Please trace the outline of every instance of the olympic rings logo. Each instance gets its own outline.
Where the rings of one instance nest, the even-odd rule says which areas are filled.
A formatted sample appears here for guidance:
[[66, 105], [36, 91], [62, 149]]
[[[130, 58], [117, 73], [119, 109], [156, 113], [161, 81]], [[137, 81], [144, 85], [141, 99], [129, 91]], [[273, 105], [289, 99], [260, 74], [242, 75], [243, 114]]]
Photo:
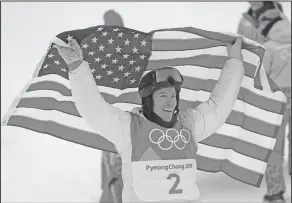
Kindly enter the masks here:
[[288, 61], [290, 59], [291, 61], [291, 44], [286, 44], [288, 45], [283, 45], [276, 48], [277, 49], [275, 50], [280, 52], [280, 58], [283, 60]]
[[280, 59], [287, 60], [290, 58], [291, 58], [291, 50], [285, 50], [281, 51], [280, 57], [282, 58]]
[[[167, 129], [166, 133], [159, 129], [153, 129], [149, 134], [149, 140], [153, 143], [158, 145], [161, 150], [168, 150], [172, 148], [174, 145], [177, 149], [181, 150], [184, 149], [187, 144], [190, 140], [191, 139], [191, 135], [190, 132], [184, 129], [180, 130], [180, 132], [179, 133], [176, 129], [170, 128], [172, 129]], [[165, 145], [166, 143], [166, 147], [161, 145]]]

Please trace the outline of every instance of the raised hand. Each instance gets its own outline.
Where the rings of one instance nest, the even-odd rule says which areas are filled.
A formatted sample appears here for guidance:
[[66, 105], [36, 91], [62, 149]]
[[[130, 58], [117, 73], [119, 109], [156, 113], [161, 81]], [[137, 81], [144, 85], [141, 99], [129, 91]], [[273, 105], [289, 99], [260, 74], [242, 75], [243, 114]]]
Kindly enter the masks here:
[[243, 37], [242, 36], [238, 36], [234, 44], [232, 45], [228, 44], [227, 47], [228, 57], [231, 58], [237, 59], [239, 60], [243, 60], [243, 57], [241, 52], [242, 48]]
[[68, 47], [64, 47], [59, 45], [57, 45], [57, 49], [59, 53], [71, 70], [72, 65], [77, 62], [83, 61], [83, 53], [81, 48], [75, 39], [73, 39], [69, 42], [68, 46], [69, 45]]

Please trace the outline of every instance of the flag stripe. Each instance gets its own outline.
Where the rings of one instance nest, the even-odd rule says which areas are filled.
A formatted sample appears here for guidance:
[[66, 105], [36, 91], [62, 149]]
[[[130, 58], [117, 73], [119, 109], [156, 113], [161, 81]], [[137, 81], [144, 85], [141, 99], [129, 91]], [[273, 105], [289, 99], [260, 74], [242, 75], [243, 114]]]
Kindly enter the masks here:
[[[54, 136], [58, 137], [62, 139], [70, 140], [70, 139], [74, 140], [83, 145], [90, 146], [94, 148], [100, 148], [101, 144], [105, 144], [102, 140], [102, 142], [95, 140], [98, 135], [91, 133], [93, 132], [83, 131], [80, 127], [74, 126], [76, 127], [70, 126], [63, 126], [65, 125], [49, 120], [45, 120], [47, 121], [37, 119], [29, 118], [25, 116], [21, 115], [13, 116], [9, 121], [9, 125], [22, 127], [31, 129], [35, 131], [43, 133], [47, 133], [53, 131]], [[225, 154], [230, 154], [230, 149], [228, 152], [224, 149], [222, 149], [211, 146], [204, 145], [199, 143], [199, 148], [198, 155], [202, 154], [206, 157], [217, 159], [230, 159], [232, 162], [236, 162], [235, 158], [237, 158], [237, 160], [239, 155], [239, 162], [243, 159], [247, 159], [249, 163], [253, 163], [252, 167], [248, 166], [249, 169], [254, 171], [261, 172], [262, 166], [266, 163], [259, 160], [249, 157], [243, 155], [241, 156], [236, 152], [233, 151], [232, 156], [236, 157], [226, 157]], [[69, 133], [63, 130], [68, 127], [72, 131]], [[29, 122], [33, 122], [34, 124], [30, 126]], [[75, 131], [80, 133], [82, 134], [76, 135]], [[110, 142], [103, 138], [103, 139], [110, 144]], [[96, 141], [90, 144], [93, 140]], [[22, 122], [18, 123], [20, 119]]]
[[[66, 126], [73, 127], [73, 128], [78, 126], [81, 130], [93, 132], [87, 125], [82, 118], [74, 116], [55, 110], [43, 110], [31, 108], [19, 107], [13, 114], [14, 116], [18, 115], [19, 116], [25, 116], [40, 120], [51, 120]], [[222, 135], [229, 137], [233, 137], [240, 140], [265, 148], [269, 150], [275, 145], [275, 140], [271, 138], [262, 136], [264, 135], [254, 133], [247, 131], [241, 127], [232, 125], [226, 123], [216, 132]], [[121, 104], [115, 104], [114, 106], [122, 108]], [[245, 136], [240, 136], [240, 133], [245, 133]], [[59, 116], [55, 119], [51, 116]], [[29, 116], [33, 113], [33, 116]], [[261, 142], [258, 141], [261, 140]], [[211, 139], [213, 138], [208, 138]]]
[[[280, 114], [285, 106], [285, 103], [280, 103], [274, 99], [284, 98], [281, 94], [275, 95], [274, 93], [274, 98], [267, 98], [261, 95], [256, 94], [249, 89], [241, 86], [237, 99], [245, 102], [249, 104], [267, 111], [274, 113]], [[42, 76], [29, 87], [28, 91], [41, 90], [54, 90], [59, 92], [65, 96], [72, 96], [71, 91], [68, 87], [69, 86], [69, 82], [63, 78], [59, 76], [51, 76], [53, 77]], [[123, 102], [127, 101], [123, 97], [127, 97], [129, 101], [133, 101], [135, 103], [140, 103], [140, 98], [137, 92], [137, 88], [128, 89], [127, 91], [121, 91], [115, 93], [113, 88], [100, 87], [100, 90], [104, 92], [111, 92], [112, 96], [108, 96], [107, 100], [110, 99], [110, 102], [117, 101], [117, 96], [119, 96], [119, 101]], [[211, 92], [216, 83], [216, 80], [210, 79], [204, 80], [204, 79], [189, 77], [185, 77], [184, 83], [183, 87], [190, 87], [192, 86], [194, 90], [200, 89], [209, 92]], [[242, 83], [243, 86], [247, 83], [245, 79]], [[56, 81], [56, 83], [53, 82]]]
[[203, 155], [209, 158], [223, 160], [227, 159], [228, 160], [234, 164], [236, 164], [241, 167], [254, 171], [258, 173], [265, 173], [265, 171], [267, 163], [260, 160], [255, 159], [238, 153], [231, 149], [223, 149], [211, 146], [206, 145], [199, 143], [197, 155]]
[[59, 92], [61, 95], [66, 96], [72, 96], [72, 94], [71, 89], [70, 89], [64, 85], [57, 82], [51, 81], [42, 81], [38, 82], [31, 84], [27, 91], [28, 92], [30, 92], [40, 90], [53, 90]]
[[197, 155], [197, 166], [198, 170], [202, 170], [208, 172], [223, 172], [234, 179], [257, 187], [260, 187], [264, 174], [258, 173], [248, 169], [240, 167], [240, 166], [234, 164], [227, 160], [218, 160], [205, 157], [206, 156]]
[[[50, 121], [46, 121], [46, 122], [26, 117], [18, 116], [11, 116], [8, 123], [9, 126], [15, 126], [20, 127], [31, 130], [41, 133], [48, 134], [55, 137], [75, 143], [101, 150], [111, 152], [116, 152], [114, 145], [102, 137], [99, 137], [97, 134], [85, 132], [79, 129], [61, 125], [57, 123]], [[234, 164], [227, 160], [222, 160], [214, 159], [199, 155], [197, 155], [197, 169], [209, 172], [219, 172], [221, 171], [234, 178], [235, 179], [254, 186], [259, 187], [260, 179], [263, 175], [254, 171], [244, 168]], [[82, 140], [79, 138], [82, 137]]]
[[46, 121], [40, 120], [25, 116], [17, 115], [12, 115], [9, 120], [7, 125], [20, 127], [34, 131], [39, 133], [43, 133], [51, 135], [55, 137], [86, 146], [102, 150], [116, 153], [114, 145], [110, 142], [98, 134], [82, 130], [77, 127], [66, 126], [61, 124], [54, 121]]
[[[239, 112], [237, 113], [253, 118], [261, 120], [266, 123], [270, 125], [275, 125], [279, 126], [281, 124], [281, 120], [279, 118], [280, 115], [270, 112], [261, 109], [239, 100], [237, 100], [232, 110]], [[180, 99], [180, 110], [186, 110], [190, 108], [194, 108], [200, 103], [205, 101], [210, 97], [210, 93], [202, 91], [190, 91], [182, 89]], [[23, 96], [23, 98], [53, 98], [57, 102], [61, 102], [60, 104], [66, 101], [72, 102], [72, 97], [68, 96], [62, 96], [59, 92], [50, 90], [38, 90], [36, 91], [26, 92]], [[122, 94], [119, 98], [105, 92], [102, 92], [104, 99], [111, 104], [118, 103], [130, 103], [134, 104], [139, 105], [141, 104], [141, 100], [136, 92]], [[193, 97], [200, 98], [200, 100], [194, 101], [190, 95], [194, 94]]]
[[[253, 142], [247, 142], [245, 141], [246, 137], [242, 138], [231, 137], [217, 133], [214, 133], [212, 136], [200, 142], [200, 143], [205, 145], [212, 146], [224, 149], [232, 149], [238, 153], [263, 161], [267, 162], [269, 157], [270, 157], [273, 147], [274, 146], [270, 146], [269, 148], [258, 146], [261, 141], [255, 142], [256, 140], [260, 140], [260, 135], [254, 137], [247, 135], [250, 139], [257, 138], [251, 141]], [[230, 143], [232, 143], [232, 146], [230, 146]], [[274, 139], [273, 141], [270, 142], [274, 142]]]
[[[276, 100], [276, 103], [280, 103], [277, 101], [283, 102], [283, 107], [285, 104], [285, 97], [284, 97], [282, 92], [276, 92], [272, 94], [269, 92], [262, 91], [257, 89], [253, 87], [253, 80], [245, 76], [241, 85], [243, 88], [247, 88], [249, 92], [250, 91], [255, 94], [255, 98], [257, 97], [265, 99], [269, 99]], [[201, 79], [205, 80], [212, 79], [216, 80], [218, 79], [220, 75], [220, 71], [216, 71], [215, 69], [207, 69], [206, 67], [205, 72], [204, 71], [204, 69], [199, 69], [201, 67], [189, 67], [192, 68], [198, 68], [198, 70], [200, 71], [191, 71], [191, 69], [186, 69], [186, 67], [182, 66], [178, 66], [177, 69], [183, 73], [182, 75], [189, 78], [193, 77], [195, 81], [196, 80], [201, 78]], [[64, 85], [69, 89], [70, 89], [70, 82], [64, 78], [58, 75], [54, 74], [49, 74], [51, 75], [42, 76], [35, 79], [33, 83], [36, 83], [42, 81], [55, 81]], [[116, 96], [123, 94], [121, 93], [132, 92], [139, 90], [136, 88], [129, 88], [122, 90], [109, 87], [99, 86], [100, 90], [105, 92], [107, 91]], [[188, 74], [189, 72], [190, 76], [184, 74]], [[202, 72], [206, 73], [202, 75]], [[259, 102], [259, 104], [260, 104], [264, 102]], [[251, 102], [253, 101], [249, 101], [249, 103]], [[188, 72], [185, 71], [188, 70]]]
[[166, 31], [162, 30], [154, 31], [152, 37], [152, 39], [185, 39], [192, 39], [203, 38], [203, 37], [193, 33], [190, 33], [179, 30], [171, 30], [167, 29]]
[[[226, 124], [234, 125], [235, 126], [239, 126], [244, 129], [250, 132], [247, 133], [255, 133], [260, 134], [264, 136], [274, 138], [277, 133], [279, 128], [278, 126], [263, 122], [262, 120], [255, 119], [247, 116], [242, 113], [233, 110], [227, 119]], [[59, 101], [51, 97], [45, 97], [43, 98], [25, 98], [21, 99], [17, 107], [18, 108], [22, 107], [27, 108], [33, 108], [45, 110], [54, 110], [58, 111], [74, 116], [81, 117], [77, 110], [74, 103], [71, 101]], [[135, 107], [141, 106], [139, 104], [127, 103], [111, 103], [115, 106], [127, 111], [131, 111]], [[104, 98], [108, 97], [103, 93]], [[186, 100], [185, 103], [189, 103]], [[181, 104], [184, 106], [184, 103]], [[199, 102], [196, 103], [199, 104]]]
[[[116, 153], [116, 151], [112, 143], [101, 137], [101, 139], [96, 136], [100, 136], [99, 135], [89, 132], [81, 130], [78, 128], [69, 127], [53, 121], [44, 121], [18, 115], [16, 116], [13, 115], [9, 121], [8, 125], [20, 127], [31, 130], [41, 133], [45, 133], [50, 134], [58, 138], [70, 141], [97, 149], [104, 150]], [[232, 146], [234, 151], [243, 155], [248, 156], [252, 158], [266, 162], [270, 156], [271, 150], [266, 149], [253, 144], [244, 142], [244, 141], [222, 135], [215, 133], [208, 142], [207, 139], [200, 144], [208, 145], [212, 147], [220, 148], [226, 150], [231, 148], [227, 146], [226, 142], [234, 142]], [[217, 159], [222, 159], [222, 155], [217, 153]], [[206, 154], [203, 155], [206, 156]]]
[[203, 38], [180, 39], [155, 39], [155, 37], [152, 41], [152, 50], [155, 51], [176, 51], [183, 50], [200, 49], [209, 48], [219, 46], [224, 46], [224, 43], [214, 40]]
[[[152, 49], [151, 54], [149, 61], [161, 60], [170, 59], [182, 59], [187, 58], [204, 56], [205, 55], [218, 57], [218, 56], [226, 60], [228, 57], [227, 49], [226, 46], [218, 46], [216, 47], [206, 48], [202, 49], [198, 49], [171, 51], [173, 50], [165, 51], [156, 51]], [[253, 64], [255, 71], [254, 69], [255, 72], [257, 68], [258, 67], [254, 66], [259, 64], [260, 60], [259, 56], [256, 55], [246, 50], [242, 50], [242, 54], [244, 63]]]
[[[188, 72], [193, 73], [193, 74], [197, 72], [196, 67], [193, 66], [195, 66], [202, 67], [206, 69], [205, 71], [210, 71], [210, 69], [217, 69], [222, 70], [226, 61], [229, 58], [222, 56], [214, 56], [206, 54], [205, 55], [186, 57], [188, 58], [173, 58], [165, 59], [149, 60], [147, 68], [147, 70], [154, 70], [167, 66], [192, 66], [192, 69], [188, 69]], [[245, 75], [251, 78], [254, 78], [256, 69], [254, 65], [251, 64], [244, 61]]]
[[[273, 98], [267, 98], [261, 95], [259, 95], [247, 88], [249, 80], [250, 79], [245, 77], [243, 81], [237, 97], [237, 100], [239, 100], [254, 106], [262, 109], [266, 111], [275, 113], [279, 114], [284, 111], [283, 110], [285, 104], [284, 102], [280, 103]], [[184, 79], [183, 88], [192, 87], [187, 89], [192, 89], [197, 91], [200, 90], [205, 91], [211, 93], [213, 89], [217, 83], [217, 81], [213, 79], [207, 79], [205, 80], [200, 78], [188, 77], [184, 76]]]
[[[184, 39], [201, 38], [205, 38], [231, 44], [235, 42], [235, 38], [240, 35], [236, 33], [221, 33], [210, 31], [200, 29], [192, 27], [185, 27], [181, 28], [174, 28], [160, 29], [152, 31], [153, 35], [152, 39]], [[254, 46], [255, 47], [263, 48], [263, 46], [259, 43], [254, 41], [247, 38], [244, 38], [244, 42]]]
[[[273, 112], [265, 111], [270, 107], [264, 102], [260, 105], [265, 105], [263, 109], [256, 106], [250, 104], [238, 99], [234, 105], [233, 109], [240, 112], [244, 112], [245, 114], [255, 118], [264, 120], [265, 122], [273, 124], [280, 125], [279, 115]], [[210, 92], [202, 91], [195, 91], [182, 88], [180, 96], [181, 100], [185, 100], [185, 105], [180, 105], [181, 109], [185, 110], [189, 108], [195, 108], [193, 101], [198, 101], [202, 102], [208, 100], [211, 93], [213, 87], [208, 87]], [[114, 103], [119, 102], [126, 103], [128, 102], [136, 104], [141, 104], [141, 100], [137, 92], [126, 93], [116, 97], [111, 94], [106, 94], [107, 90], [103, 91], [102, 87], [99, 91], [104, 92], [105, 100], [110, 103]], [[58, 93], [58, 95], [54, 97], [55, 93], [48, 90], [39, 90], [37, 91], [32, 91], [28, 92], [23, 96], [28, 97], [49, 97], [51, 96], [60, 100], [66, 100], [73, 101], [67, 96], [63, 96]], [[280, 113], [283, 110], [284, 104], [281, 109], [279, 109]], [[63, 86], [61, 86], [61, 91], [63, 90]], [[37, 89], [36, 84], [34, 89]], [[215, 86], [215, 80], [214, 83]]]

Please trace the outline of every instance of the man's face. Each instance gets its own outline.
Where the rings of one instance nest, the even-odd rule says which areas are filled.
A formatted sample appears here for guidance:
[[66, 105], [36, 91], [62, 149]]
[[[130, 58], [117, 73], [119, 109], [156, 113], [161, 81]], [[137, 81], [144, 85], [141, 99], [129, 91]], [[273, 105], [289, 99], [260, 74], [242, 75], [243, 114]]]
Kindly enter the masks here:
[[165, 121], [170, 121], [172, 118], [175, 108], [177, 104], [176, 96], [176, 92], [174, 87], [166, 87], [168, 88], [163, 88], [156, 91], [153, 95], [153, 101], [154, 105], [153, 112], [155, 113], [161, 118]]

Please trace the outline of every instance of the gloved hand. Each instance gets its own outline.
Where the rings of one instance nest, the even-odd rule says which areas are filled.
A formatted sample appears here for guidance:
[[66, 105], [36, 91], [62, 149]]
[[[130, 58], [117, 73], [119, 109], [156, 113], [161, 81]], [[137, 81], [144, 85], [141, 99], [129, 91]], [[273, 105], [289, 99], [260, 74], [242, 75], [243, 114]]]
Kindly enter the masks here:
[[83, 53], [81, 48], [75, 39], [73, 39], [68, 43], [69, 47], [65, 47], [57, 45], [57, 49], [60, 55], [64, 60], [69, 67], [69, 68], [71, 71], [77, 68], [83, 61]]
[[243, 60], [242, 51], [241, 53], [242, 49], [243, 36], [242, 38], [242, 36], [238, 36], [234, 44], [232, 45], [228, 44], [227, 47], [228, 56], [230, 59], [234, 59]]

